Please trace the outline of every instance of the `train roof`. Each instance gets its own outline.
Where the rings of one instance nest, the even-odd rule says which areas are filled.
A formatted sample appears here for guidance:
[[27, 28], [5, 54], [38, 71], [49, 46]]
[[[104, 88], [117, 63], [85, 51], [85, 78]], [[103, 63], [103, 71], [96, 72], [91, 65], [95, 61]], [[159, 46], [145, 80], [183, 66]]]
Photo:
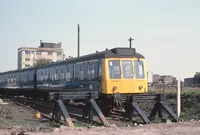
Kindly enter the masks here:
[[109, 50], [107, 49], [104, 51], [94, 53], [86, 55], [80, 56], [81, 57], [72, 58], [59, 62], [51, 63], [39, 66], [41, 67], [38, 68], [40, 68], [52, 65], [63, 64], [67, 62], [67, 63], [78, 62], [87, 61], [96, 59], [105, 58], [135, 58], [133, 57], [138, 58], [145, 58], [144, 56], [136, 52], [135, 48], [124, 48], [120, 47], [122, 48], [117, 48], [109, 49]]
[[8, 73], [12, 73], [19, 72], [24, 72], [37, 69], [39, 67], [32, 67], [30, 68], [21, 69], [17, 70], [19, 69], [13, 70], [12, 70], [4, 72], [0, 72], [0, 75]]
[[3, 74], [8, 73], [21, 72], [25, 71], [34, 70], [38, 68], [41, 68], [50, 66], [54, 65], [63, 64], [67, 62], [67, 63], [78, 62], [87, 61], [96, 59], [107, 58], [135, 58], [133, 57], [138, 58], [144, 58], [144, 56], [136, 52], [135, 48], [126, 48], [118, 47], [120, 48], [107, 49], [104, 51], [94, 53], [86, 55], [80, 56], [81, 57], [71, 58], [63, 61], [51, 63], [43, 65], [42, 65], [38, 67], [27, 68], [19, 70], [14, 70], [0, 73], [0, 75]]

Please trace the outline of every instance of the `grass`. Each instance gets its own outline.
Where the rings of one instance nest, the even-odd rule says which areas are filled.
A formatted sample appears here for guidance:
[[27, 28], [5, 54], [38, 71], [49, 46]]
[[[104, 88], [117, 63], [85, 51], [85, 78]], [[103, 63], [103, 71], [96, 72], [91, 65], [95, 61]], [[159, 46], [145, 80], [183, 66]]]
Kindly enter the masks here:
[[[181, 90], [181, 114], [180, 118], [186, 121], [189, 120], [193, 119], [198, 120], [200, 119], [200, 88], [191, 88], [189, 89], [185, 89]], [[175, 89], [173, 90], [163, 90], [165, 91], [159, 90], [150, 90], [151, 93], [164, 93], [166, 96], [165, 102], [169, 105], [169, 107], [173, 109], [173, 112], [177, 113], [176, 112], [176, 91]]]
[[76, 121], [73, 123], [75, 127], [87, 127], [91, 124], [84, 123], [80, 121]]

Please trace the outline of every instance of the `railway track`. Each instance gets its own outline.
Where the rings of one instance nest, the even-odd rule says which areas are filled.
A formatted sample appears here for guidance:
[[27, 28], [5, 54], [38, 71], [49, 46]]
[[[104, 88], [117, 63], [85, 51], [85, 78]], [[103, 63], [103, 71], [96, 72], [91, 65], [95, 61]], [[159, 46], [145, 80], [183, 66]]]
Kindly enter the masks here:
[[[17, 99], [14, 99], [13, 102], [19, 105], [27, 108], [30, 109], [35, 112], [39, 111], [43, 117], [47, 119], [52, 120], [52, 111], [55, 104], [53, 103], [37, 100], [21, 98]], [[74, 122], [79, 121], [83, 122], [83, 123], [91, 125], [95, 125], [100, 126], [101, 124], [97, 116], [96, 117], [95, 113], [92, 121], [90, 121], [86, 118], [84, 118], [82, 117], [84, 104], [76, 104], [72, 103], [68, 104], [66, 103], [65, 105], [67, 110], [68, 110], [70, 116]], [[134, 125], [134, 123], [133, 122], [126, 119], [125, 120], [124, 113], [125, 112], [115, 110], [115, 111], [110, 112], [108, 117], [107, 115], [106, 119], [108, 120], [109, 124], [110, 123], [120, 127], [122, 126], [123, 127], [129, 125]], [[66, 124], [63, 119], [58, 123], [65, 124]]]
[[[106, 124], [102, 122], [102, 119], [98, 120], [99, 115], [97, 109], [95, 114], [93, 110], [93, 114], [95, 115], [91, 115], [87, 111], [88, 118], [84, 117], [83, 118], [84, 110], [85, 109], [89, 109], [90, 111], [90, 107], [85, 108], [88, 104], [88, 100], [85, 100], [85, 103], [81, 102], [77, 103], [73, 102], [64, 102], [67, 100], [61, 100], [63, 101], [63, 105], [67, 110], [68, 114], [69, 112], [70, 117], [65, 117], [64, 115], [62, 119], [61, 120], [63, 124], [65, 119], [66, 123], [68, 123], [65, 118], [72, 118], [74, 122], [75, 121], [81, 121], [85, 123], [89, 123], [95, 125], [102, 125], [101, 122], [105, 125]], [[144, 123], [149, 124], [151, 123], [147, 116], [145, 114], [135, 102], [128, 104], [133, 106], [128, 106], [134, 108], [134, 113], [131, 115], [134, 115], [134, 119], [135, 121], [132, 120], [133, 117], [127, 118], [127, 116], [124, 111], [112, 110], [106, 118], [107, 121], [108, 119], [108, 123], [115, 124], [118, 126], [134, 125], [136, 125], [133, 123]], [[32, 111], [38, 111], [42, 113], [42, 116], [46, 117], [48, 119], [52, 119], [52, 115], [51, 115], [57, 102], [48, 102], [40, 100], [29, 99], [25, 98], [15, 98], [13, 101], [21, 104], [29, 108], [35, 109]], [[153, 109], [154, 112], [149, 115], [156, 115], [156, 111], [160, 111], [158, 107], [162, 107], [162, 109], [166, 111], [170, 116], [176, 120], [176, 117], [171, 113], [169, 108], [162, 102], [158, 101], [151, 101], [156, 103]], [[155, 99], [158, 96], [153, 95]], [[89, 119], [92, 117], [90, 116], [93, 116], [93, 119]], [[137, 117], [141, 119], [138, 121]], [[98, 114], [98, 118], [96, 114], [96, 112]], [[56, 112], [52, 113], [55, 114], [55, 113]], [[145, 98], [146, 100], [146, 95]]]
[[[38, 100], [22, 98], [19, 98], [11, 100], [16, 104], [31, 110], [34, 112], [40, 112], [41, 116], [49, 120], [52, 120], [52, 111], [54, 108], [55, 103], [51, 102], [47, 102]], [[78, 121], [82, 122], [86, 125], [90, 126], [91, 125], [102, 125], [98, 119], [98, 117], [96, 116], [94, 116], [94, 119], [90, 121], [86, 118], [82, 117], [83, 110], [83, 106], [81, 107], [76, 105], [75, 107], [73, 104], [65, 104], [65, 106], [69, 113], [70, 117], [71, 119], [72, 117], [72, 121], [76, 122]], [[60, 121], [57, 121], [61, 124], [67, 124], [64, 121], [63, 117]], [[76, 108], [79, 107], [81, 108]]]
[[[16, 100], [12, 100], [12, 102], [18, 105], [28, 109], [34, 112], [36, 112], [40, 111], [31, 107], [29, 107], [31, 106], [26, 104], [28, 103], [25, 103], [27, 101], [19, 100], [21, 101]], [[46, 114], [47, 113], [40, 112], [40, 113], [42, 116], [43, 117], [47, 119], [51, 119], [51, 116]], [[23, 102], [24, 102], [24, 103], [20, 103]]]

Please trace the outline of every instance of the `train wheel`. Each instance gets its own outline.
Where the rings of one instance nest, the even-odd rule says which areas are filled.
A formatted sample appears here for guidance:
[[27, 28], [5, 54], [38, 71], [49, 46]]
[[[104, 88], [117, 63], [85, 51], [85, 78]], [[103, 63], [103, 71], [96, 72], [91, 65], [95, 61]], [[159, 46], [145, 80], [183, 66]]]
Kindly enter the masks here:
[[130, 103], [126, 102], [124, 104], [125, 114], [124, 118], [126, 119], [127, 117], [129, 121], [132, 121], [133, 119], [133, 112], [134, 112], [133, 108]]
[[111, 109], [109, 107], [109, 103], [102, 99], [98, 99], [100, 100], [97, 100], [97, 103], [100, 109], [104, 115], [104, 116], [108, 116], [110, 112]]

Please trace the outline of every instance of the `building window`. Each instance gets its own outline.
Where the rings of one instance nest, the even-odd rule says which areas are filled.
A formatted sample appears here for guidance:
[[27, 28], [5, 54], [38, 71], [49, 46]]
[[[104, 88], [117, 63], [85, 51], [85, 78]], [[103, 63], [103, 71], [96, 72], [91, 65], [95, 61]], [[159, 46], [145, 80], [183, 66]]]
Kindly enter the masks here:
[[30, 58], [25, 58], [25, 61], [30, 61]]
[[26, 54], [30, 54], [30, 51], [25, 51]]
[[48, 52], [48, 55], [52, 55], [53, 53], [52, 52]]
[[26, 64], [25, 67], [30, 67], [30, 65], [28, 64]]

